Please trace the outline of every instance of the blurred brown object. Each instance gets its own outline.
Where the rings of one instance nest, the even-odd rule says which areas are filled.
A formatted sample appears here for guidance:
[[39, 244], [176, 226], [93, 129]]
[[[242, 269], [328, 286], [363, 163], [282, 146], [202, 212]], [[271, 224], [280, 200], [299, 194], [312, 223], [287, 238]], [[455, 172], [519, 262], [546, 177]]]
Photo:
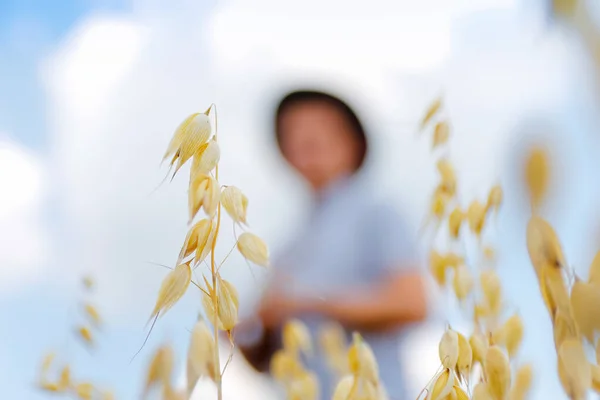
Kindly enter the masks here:
[[239, 345], [238, 347], [246, 360], [257, 372], [266, 373], [269, 371], [270, 359], [275, 352], [280, 346], [280, 335], [279, 330], [273, 329], [265, 329], [260, 340], [254, 344], [244, 345]]

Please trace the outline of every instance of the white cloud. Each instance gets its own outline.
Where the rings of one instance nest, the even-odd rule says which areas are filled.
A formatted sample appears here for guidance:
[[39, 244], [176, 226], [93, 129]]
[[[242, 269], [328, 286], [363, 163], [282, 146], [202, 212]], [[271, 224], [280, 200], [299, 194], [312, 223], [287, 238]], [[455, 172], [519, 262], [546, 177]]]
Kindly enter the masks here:
[[3, 295], [7, 295], [40, 279], [40, 272], [42, 268], [48, 261], [49, 253], [48, 242], [41, 218], [41, 207], [45, 192], [43, 167], [40, 159], [12, 141], [0, 139], [0, 211], [0, 278], [0, 291]]

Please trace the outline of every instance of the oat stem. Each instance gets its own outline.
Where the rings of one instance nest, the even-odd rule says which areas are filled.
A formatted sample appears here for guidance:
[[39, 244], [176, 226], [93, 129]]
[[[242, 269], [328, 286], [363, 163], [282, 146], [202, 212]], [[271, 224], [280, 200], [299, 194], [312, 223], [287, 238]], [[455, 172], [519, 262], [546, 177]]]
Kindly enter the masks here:
[[[212, 298], [214, 313], [213, 312], [214, 318], [213, 324], [215, 345], [214, 360], [215, 369], [220, 372], [219, 344], [218, 340], [219, 336], [218, 319], [218, 299], [217, 276], [218, 272], [215, 257], [215, 249], [220, 226], [221, 214], [221, 203], [219, 202], [217, 209], [217, 222], [214, 239], [211, 248], [211, 264], [212, 286], [211, 296]], [[218, 400], [222, 400], [222, 383], [221, 374], [219, 373], [214, 377], [218, 392]], [[215, 109], [215, 131], [214, 140], [217, 141], [217, 131], [218, 133], [217, 124], [217, 112], [216, 105], [212, 103], [211, 108]], [[215, 171], [215, 178], [218, 182], [218, 174], [219, 168], [217, 163]]]

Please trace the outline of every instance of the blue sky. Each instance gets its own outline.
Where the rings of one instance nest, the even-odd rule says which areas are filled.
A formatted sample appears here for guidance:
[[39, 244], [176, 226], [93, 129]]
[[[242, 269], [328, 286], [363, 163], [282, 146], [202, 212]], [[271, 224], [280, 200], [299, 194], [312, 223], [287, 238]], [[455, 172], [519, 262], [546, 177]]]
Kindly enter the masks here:
[[[593, 254], [600, 217], [594, 206], [599, 193], [594, 184], [598, 141], [594, 136], [596, 106], [580, 55], [560, 32], [540, 36], [540, 15], [512, 0], [482, 0], [478, 6], [461, 0], [424, 2], [376, 0], [367, 11], [359, 3], [306, 1], [298, 10], [274, 0], [259, 0], [251, 5], [234, 0], [211, 6], [190, 1], [80, 1], [4, 1], [0, 3], [0, 181], [11, 195], [0, 198], [0, 241], [8, 244], [0, 248], [0, 382], [6, 398], [32, 400], [47, 398], [32, 388], [36, 367], [44, 351], [54, 349], [72, 365], [74, 375], [115, 389], [119, 399], [134, 399], [141, 386], [144, 365], [154, 348], [164, 340], [173, 340], [181, 357], [198, 308], [198, 294], [192, 291], [159, 323], [144, 352], [129, 366], [129, 360], [144, 339], [144, 325], [164, 270], [147, 262], [171, 263], [185, 233], [185, 179], [179, 179], [148, 197], [163, 175], [157, 164], [171, 133], [182, 117], [215, 101], [220, 107], [223, 155], [221, 172], [249, 196], [252, 228], [277, 249], [302, 217], [306, 198], [267, 144], [263, 105], [273, 89], [292, 80], [334, 82], [363, 109], [376, 134], [374, 147], [380, 161], [379, 188], [408, 208], [414, 225], [418, 224], [436, 177], [428, 143], [398, 131], [417, 118], [442, 86], [447, 93], [448, 111], [456, 130], [450, 145], [465, 198], [486, 196], [490, 181], [501, 181], [508, 198], [495, 233], [488, 234], [504, 253], [500, 273], [505, 281], [508, 302], [519, 307], [528, 320], [525, 352], [520, 360], [540, 365], [540, 380], [552, 379], [554, 369], [548, 323], [528, 262], [523, 234], [526, 217], [518, 167], [527, 141], [539, 136], [549, 143], [559, 164], [557, 186], [546, 212], [559, 231], [574, 265], [584, 273]], [[99, 348], [91, 355], [73, 339], [72, 328], [82, 317], [78, 307], [85, 297], [79, 278], [90, 271], [100, 285], [90, 299], [99, 306], [109, 323], [98, 336]], [[406, 353], [425, 361], [411, 372], [416, 383], [426, 383], [437, 364], [437, 331], [416, 333]], [[240, 289], [245, 313], [255, 300], [257, 283], [242, 261], [233, 257], [224, 274]], [[557, 386], [538, 382], [537, 400], [556, 394]], [[517, 130], [530, 118], [547, 122], [551, 128]], [[440, 317], [461, 323], [455, 309]], [[311, 10], [318, 6], [323, 18], [314, 20]], [[259, 283], [265, 274], [255, 270]]]

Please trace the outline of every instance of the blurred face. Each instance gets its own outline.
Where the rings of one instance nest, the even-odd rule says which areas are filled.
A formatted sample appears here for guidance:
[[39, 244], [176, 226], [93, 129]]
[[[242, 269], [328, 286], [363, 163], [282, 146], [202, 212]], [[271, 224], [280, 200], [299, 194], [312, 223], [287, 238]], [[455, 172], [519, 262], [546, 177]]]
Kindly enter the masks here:
[[360, 154], [359, 142], [352, 134], [351, 128], [341, 112], [334, 106], [325, 102], [314, 101], [292, 105], [280, 114], [281, 148], [284, 156], [288, 161], [311, 185], [315, 189], [322, 188], [343, 175], [352, 173], [359, 160]]

